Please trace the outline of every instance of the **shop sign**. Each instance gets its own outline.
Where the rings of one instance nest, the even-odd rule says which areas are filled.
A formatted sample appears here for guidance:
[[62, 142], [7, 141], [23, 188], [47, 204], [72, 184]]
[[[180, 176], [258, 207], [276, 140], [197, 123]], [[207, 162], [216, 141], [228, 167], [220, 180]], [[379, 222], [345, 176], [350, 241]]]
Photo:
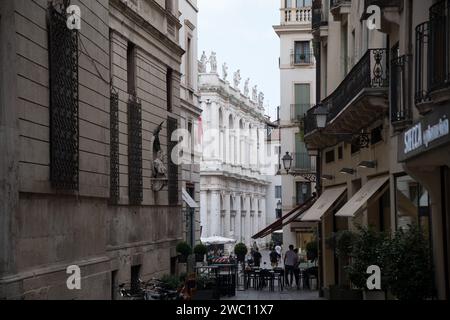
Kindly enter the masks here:
[[399, 160], [403, 162], [422, 153], [433, 149], [446, 143], [450, 142], [450, 123], [448, 114], [442, 111], [433, 113], [425, 118], [423, 120], [404, 132], [401, 137], [399, 145]]

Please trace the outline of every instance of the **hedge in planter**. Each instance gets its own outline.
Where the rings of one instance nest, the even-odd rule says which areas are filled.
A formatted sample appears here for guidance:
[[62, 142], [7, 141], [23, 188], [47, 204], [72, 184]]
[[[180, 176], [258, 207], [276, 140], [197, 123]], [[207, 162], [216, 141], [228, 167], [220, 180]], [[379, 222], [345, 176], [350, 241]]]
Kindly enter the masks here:
[[184, 242], [181, 242], [177, 245], [176, 250], [178, 254], [179, 252], [180, 256], [178, 257], [179, 261], [180, 262], [186, 262], [189, 255], [192, 254], [192, 249], [190, 245], [188, 243]]
[[207, 253], [207, 248], [206, 246], [202, 244], [197, 244], [194, 249], [194, 253], [196, 257], [196, 261], [198, 262], [202, 262], [204, 261], [204, 257]]
[[433, 269], [431, 261], [431, 251], [429, 242], [424, 235], [418, 226], [411, 226], [409, 230], [405, 231], [399, 230], [389, 244], [389, 249], [386, 258], [388, 262], [385, 271], [391, 293], [399, 300], [422, 300], [431, 297], [433, 293]]
[[[386, 234], [378, 232], [372, 229], [364, 228], [359, 228], [359, 232], [354, 241], [351, 254], [351, 263], [346, 268], [350, 280], [355, 287], [362, 290], [367, 289], [367, 282], [368, 276], [367, 271], [368, 267], [374, 265], [379, 266], [382, 270], [386, 270], [386, 254], [388, 250], [388, 238]], [[382, 288], [386, 288], [387, 286], [386, 278], [382, 276]]]
[[245, 261], [245, 257], [248, 252], [247, 246], [245, 244], [241, 243], [240, 243], [235, 246], [234, 251], [240, 262]]

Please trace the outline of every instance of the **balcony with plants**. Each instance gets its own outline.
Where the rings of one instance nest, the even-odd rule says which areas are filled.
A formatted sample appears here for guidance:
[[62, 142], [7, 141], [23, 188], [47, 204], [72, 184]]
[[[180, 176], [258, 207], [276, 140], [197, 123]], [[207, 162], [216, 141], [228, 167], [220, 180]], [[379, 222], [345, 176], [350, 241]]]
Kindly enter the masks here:
[[[389, 74], [388, 49], [369, 49], [360, 60], [352, 69], [332, 94], [327, 97], [318, 105], [308, 111], [305, 117], [304, 126], [305, 140], [309, 148], [324, 148], [335, 145], [342, 140], [341, 136], [361, 133], [366, 128], [376, 120], [388, 115], [389, 105]], [[323, 123], [324, 127], [318, 126], [316, 114], [320, 110], [325, 111], [326, 119]]]

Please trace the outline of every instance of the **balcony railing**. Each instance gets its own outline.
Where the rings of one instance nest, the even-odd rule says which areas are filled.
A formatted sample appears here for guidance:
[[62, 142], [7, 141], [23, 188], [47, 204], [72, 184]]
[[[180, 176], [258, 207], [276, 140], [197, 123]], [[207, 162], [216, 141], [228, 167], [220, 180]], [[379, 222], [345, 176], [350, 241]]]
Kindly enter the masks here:
[[[372, 5], [374, 5], [378, 6], [383, 9], [383, 8], [390, 7], [396, 7], [400, 6], [400, 0], [365, 0], [365, 8], [367, 8]], [[336, 0], [334, 1], [338, 1], [340, 0]]]
[[307, 24], [311, 23], [312, 17], [312, 8], [310, 7], [302, 7], [300, 8], [285, 8], [281, 9], [281, 13], [282, 17], [281, 18], [283, 23], [292, 23]]
[[428, 104], [431, 100], [433, 93], [449, 87], [450, 85], [450, 0], [444, 0], [437, 3], [430, 8], [430, 21], [421, 24], [416, 27], [416, 77], [415, 81], [416, 87], [415, 101], [417, 105]]
[[[337, 117], [341, 112], [362, 90], [370, 88], [389, 88], [388, 50], [384, 49], [369, 49], [361, 59], [352, 69], [338, 87], [332, 94], [321, 102], [328, 110], [328, 122]], [[317, 127], [313, 113], [315, 108], [308, 111], [305, 121], [305, 133], [306, 135], [317, 129]]]
[[430, 79], [430, 87], [431, 91], [439, 90], [450, 85], [450, 0], [444, 0], [437, 3], [430, 8], [430, 26], [429, 48], [430, 52], [429, 56], [430, 60], [430, 71], [429, 75]]
[[314, 63], [314, 59], [313, 53], [309, 52], [310, 53], [291, 53], [291, 66], [295, 66], [310, 65]]
[[319, 28], [328, 24], [328, 13], [322, 6], [322, 1], [320, 0], [315, 0], [313, 1], [312, 10], [312, 29], [319, 29]]
[[311, 172], [312, 170], [311, 158], [309, 154], [306, 152], [303, 152], [299, 153], [295, 153], [294, 156], [294, 171], [299, 172]]
[[407, 55], [404, 55], [399, 57], [392, 60], [391, 65], [392, 74], [390, 86], [391, 86], [391, 122], [396, 123], [411, 120], [411, 109], [408, 103], [408, 90], [407, 90], [409, 75], [408, 71], [409, 69], [408, 67], [410, 62], [411, 56]]
[[292, 104], [291, 107], [291, 121], [295, 123], [299, 123], [302, 122], [309, 109], [314, 106], [311, 104]]
[[429, 21], [421, 24], [416, 27], [416, 43], [415, 66], [415, 100], [416, 104], [420, 104], [426, 102], [430, 100], [429, 93], [429, 77], [428, 73], [431, 69], [428, 67], [429, 61], [429, 34], [430, 30], [429, 25]]
[[352, 1], [348, 0], [331, 0], [330, 3], [330, 8], [332, 9], [336, 8], [345, 3], [349, 3]]

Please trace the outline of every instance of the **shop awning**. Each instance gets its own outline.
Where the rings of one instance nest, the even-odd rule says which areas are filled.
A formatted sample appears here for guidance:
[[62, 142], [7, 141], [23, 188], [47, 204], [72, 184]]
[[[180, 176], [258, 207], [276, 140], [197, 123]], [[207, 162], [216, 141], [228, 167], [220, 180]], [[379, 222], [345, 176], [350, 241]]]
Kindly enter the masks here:
[[277, 231], [282, 230], [283, 227], [291, 222], [296, 219], [303, 214], [313, 205], [316, 200], [316, 197], [311, 197], [303, 204], [295, 208], [281, 218], [277, 220], [273, 223], [252, 237], [252, 239], [259, 239], [264, 238], [268, 236]]
[[335, 216], [342, 217], [354, 217], [366, 206], [367, 202], [373, 198], [377, 194], [381, 195], [385, 192], [381, 192], [388, 186], [389, 180], [389, 176], [384, 176], [375, 178], [368, 181], [344, 206]]
[[325, 190], [320, 197], [315, 203], [304, 215], [301, 219], [301, 221], [308, 222], [320, 221], [323, 215], [325, 215], [336, 203], [344, 194], [348, 188], [345, 185], [340, 187], [336, 187], [330, 188]]
[[186, 190], [186, 189], [183, 188], [182, 191], [182, 197], [184, 202], [191, 208], [199, 208], [198, 204], [195, 201], [189, 194]]

